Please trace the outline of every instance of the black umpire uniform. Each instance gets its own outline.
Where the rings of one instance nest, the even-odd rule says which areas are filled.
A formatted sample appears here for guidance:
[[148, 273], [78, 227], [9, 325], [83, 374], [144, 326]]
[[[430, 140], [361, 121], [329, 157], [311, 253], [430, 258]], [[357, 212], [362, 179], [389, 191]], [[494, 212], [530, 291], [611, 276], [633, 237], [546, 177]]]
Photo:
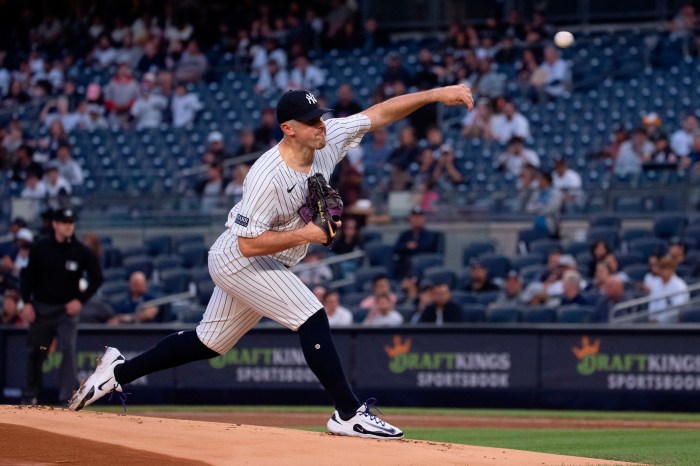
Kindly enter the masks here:
[[[27, 373], [24, 402], [35, 404], [42, 388], [42, 367], [54, 339], [58, 335], [62, 356], [59, 378], [59, 402], [69, 401], [77, 382], [76, 351], [77, 329], [80, 307], [93, 296], [104, 281], [97, 257], [91, 250], [74, 237], [74, 213], [70, 208], [55, 211], [53, 221], [54, 233], [37, 241], [31, 247], [28, 266], [23, 271], [20, 282], [22, 296], [29, 319]], [[88, 286], [83, 292], [79, 289], [79, 280], [87, 273]]]

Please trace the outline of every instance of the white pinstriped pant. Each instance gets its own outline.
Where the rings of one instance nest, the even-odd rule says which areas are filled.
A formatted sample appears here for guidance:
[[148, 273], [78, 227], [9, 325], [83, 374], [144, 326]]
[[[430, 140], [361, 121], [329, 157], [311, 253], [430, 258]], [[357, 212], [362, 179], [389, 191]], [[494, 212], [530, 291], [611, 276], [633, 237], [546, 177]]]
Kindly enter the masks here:
[[209, 271], [216, 286], [202, 319], [196, 329], [197, 335], [206, 346], [222, 355], [234, 346], [241, 337], [256, 325], [263, 316], [267, 317], [295, 331], [312, 315], [323, 307], [317, 298], [299, 278], [280, 262], [267, 256], [258, 257], [252, 264], [238, 271], [231, 271], [226, 255], [215, 251], [210, 251], [208, 258]]

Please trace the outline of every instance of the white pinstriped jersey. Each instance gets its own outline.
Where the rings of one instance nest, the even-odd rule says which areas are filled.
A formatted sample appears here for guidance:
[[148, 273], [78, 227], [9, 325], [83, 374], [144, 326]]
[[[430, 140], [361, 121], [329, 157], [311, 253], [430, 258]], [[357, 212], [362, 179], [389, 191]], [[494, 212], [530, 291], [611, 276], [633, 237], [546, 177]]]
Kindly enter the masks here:
[[[309, 173], [302, 173], [292, 170], [283, 160], [279, 151], [279, 144], [266, 152], [254, 163], [244, 181], [242, 199], [230, 210], [226, 224], [227, 228], [210, 249], [227, 255], [229, 272], [237, 271], [260, 259], [256, 257], [248, 258], [243, 256], [238, 247], [238, 236], [247, 237], [256, 237], [268, 230], [275, 231], [292, 231], [305, 226], [298, 212], [308, 195], [307, 178], [316, 173], [322, 173], [326, 179], [330, 178], [335, 166], [347, 153], [351, 149], [357, 146], [370, 127], [371, 121], [362, 113], [345, 118], [326, 120], [326, 145], [323, 149], [317, 150]], [[281, 251], [271, 256], [288, 267], [297, 263], [306, 255], [308, 244]]]

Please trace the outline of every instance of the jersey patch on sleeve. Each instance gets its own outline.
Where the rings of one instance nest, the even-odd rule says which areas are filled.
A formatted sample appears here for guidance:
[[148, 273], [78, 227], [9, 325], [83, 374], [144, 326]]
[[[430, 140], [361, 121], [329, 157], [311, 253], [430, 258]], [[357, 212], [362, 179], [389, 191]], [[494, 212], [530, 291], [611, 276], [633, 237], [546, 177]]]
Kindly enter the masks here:
[[239, 214], [237, 214], [235, 221], [235, 223], [240, 225], [244, 227], [247, 227], [249, 223], [249, 218], [241, 215]]

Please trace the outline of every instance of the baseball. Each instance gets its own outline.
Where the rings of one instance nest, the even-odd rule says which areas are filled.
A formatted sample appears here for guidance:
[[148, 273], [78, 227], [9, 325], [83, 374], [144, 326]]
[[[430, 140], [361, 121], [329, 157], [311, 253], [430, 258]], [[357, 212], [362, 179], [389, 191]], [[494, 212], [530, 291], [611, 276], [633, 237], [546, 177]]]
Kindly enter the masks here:
[[567, 48], [571, 46], [574, 42], [574, 37], [572, 33], [567, 31], [558, 31], [554, 37], [554, 41], [557, 46], [561, 48]]

